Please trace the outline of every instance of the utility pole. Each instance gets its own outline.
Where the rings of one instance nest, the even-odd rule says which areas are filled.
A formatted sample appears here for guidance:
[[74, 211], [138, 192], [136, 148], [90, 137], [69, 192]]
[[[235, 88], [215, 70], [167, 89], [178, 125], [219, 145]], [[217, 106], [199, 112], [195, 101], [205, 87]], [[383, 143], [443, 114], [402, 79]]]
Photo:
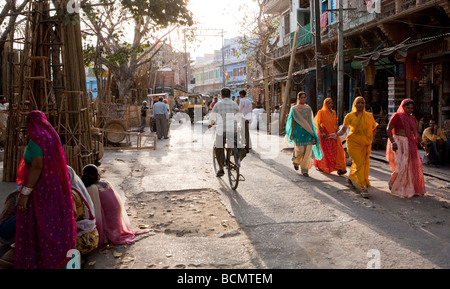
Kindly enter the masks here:
[[188, 63], [187, 50], [186, 33], [186, 29], [184, 29], [184, 48], [185, 68], [185, 85], [186, 95], [188, 95], [188, 68], [190, 65], [190, 63]]
[[315, 27], [315, 34], [316, 68], [316, 101], [315, 99], [316, 108], [317, 110], [317, 100], [323, 98], [323, 92], [322, 69], [322, 63], [321, 44], [320, 21], [321, 14], [320, 9], [320, 0], [315, 0], [314, 8]]
[[333, 12], [338, 12], [338, 45], [338, 73], [337, 88], [338, 86], [337, 103], [336, 107], [337, 112], [338, 122], [342, 123], [343, 119], [344, 105], [344, 52], [343, 47], [344, 39], [343, 18], [343, 14], [344, 10], [355, 10], [355, 8], [349, 8], [343, 9], [343, 0], [339, 0], [339, 5], [338, 9], [328, 9], [322, 11]]
[[294, 34], [293, 44], [292, 44], [290, 60], [288, 73], [285, 90], [283, 101], [283, 105], [281, 109], [280, 119], [279, 123], [280, 127], [279, 126], [280, 131], [282, 131], [286, 124], [288, 110], [290, 109], [290, 94], [292, 79], [292, 75], [294, 64], [295, 56], [297, 45], [298, 34], [299, 32], [300, 26], [298, 25], [296, 30]]
[[221, 28], [222, 45], [222, 63], [222, 75], [223, 87], [225, 87], [226, 83], [225, 84], [226, 79], [225, 72], [225, 66], [224, 49], [224, 30], [222, 29]]
[[338, 123], [342, 123], [343, 119], [343, 107], [344, 101], [343, 103], [344, 93], [344, 66], [343, 37], [343, 33], [344, 35], [343, 28], [343, 0], [339, 0], [339, 22], [338, 27], [339, 31], [338, 36], [338, 82], [337, 107], [337, 111]]

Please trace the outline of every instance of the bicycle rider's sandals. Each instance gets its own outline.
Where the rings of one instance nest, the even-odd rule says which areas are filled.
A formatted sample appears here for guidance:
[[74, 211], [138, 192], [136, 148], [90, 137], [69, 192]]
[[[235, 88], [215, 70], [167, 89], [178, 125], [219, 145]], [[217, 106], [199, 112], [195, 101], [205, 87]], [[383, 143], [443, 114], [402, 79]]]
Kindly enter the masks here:
[[222, 169], [223, 170], [219, 170], [216, 175], [218, 177], [220, 177], [224, 175], [224, 170]]

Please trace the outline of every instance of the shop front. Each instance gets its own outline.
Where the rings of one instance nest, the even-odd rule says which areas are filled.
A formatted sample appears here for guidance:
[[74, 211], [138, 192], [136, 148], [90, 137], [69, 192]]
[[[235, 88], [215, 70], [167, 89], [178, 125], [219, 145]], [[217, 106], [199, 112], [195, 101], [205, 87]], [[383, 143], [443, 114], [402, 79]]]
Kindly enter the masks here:
[[439, 39], [431, 46], [408, 54], [406, 65], [407, 72], [406, 74], [408, 93], [417, 103], [416, 108], [418, 117], [423, 119], [426, 125], [430, 119], [434, 119], [438, 123], [440, 127], [450, 133], [450, 37]]

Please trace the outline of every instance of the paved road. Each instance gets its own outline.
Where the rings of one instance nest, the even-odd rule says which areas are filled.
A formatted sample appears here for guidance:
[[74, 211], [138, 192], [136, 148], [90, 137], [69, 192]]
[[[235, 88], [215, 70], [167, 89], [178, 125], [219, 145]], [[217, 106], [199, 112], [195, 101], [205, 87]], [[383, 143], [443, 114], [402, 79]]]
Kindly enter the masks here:
[[426, 177], [429, 196], [400, 199], [387, 193], [387, 182], [390, 173], [387, 163], [372, 161], [370, 199], [366, 200], [344, 186], [345, 178], [334, 175], [325, 175], [311, 169], [309, 178], [305, 178], [292, 169], [289, 149], [284, 148], [282, 137], [269, 137], [263, 133], [252, 132], [252, 138], [255, 149], [242, 163], [242, 172], [246, 179], [235, 192], [230, 189], [226, 178], [219, 179], [214, 176], [211, 157], [211, 136], [205, 125], [197, 124], [193, 126], [172, 126], [171, 139], [159, 141], [157, 150], [121, 151], [106, 154], [103, 160], [104, 176], [122, 190], [126, 199], [134, 201], [134, 195], [143, 192], [156, 194], [167, 193], [181, 194], [206, 189], [217, 193], [231, 220], [239, 225], [236, 233], [226, 237], [203, 236], [180, 237], [157, 233], [144, 238], [122, 252], [133, 262], [122, 262], [105, 255], [101, 256], [94, 267], [159, 268], [365, 268], [369, 265], [378, 265], [382, 268], [450, 268], [450, 203], [444, 181]]
[[[169, 140], [159, 140], [157, 150], [133, 150], [107, 151], [102, 161], [102, 176], [111, 181], [126, 201], [128, 211], [133, 224], [149, 221], [136, 219], [137, 213], [147, 208], [157, 211], [163, 207], [162, 200], [170, 200], [177, 205], [158, 216], [169, 218], [159, 223], [160, 227], [176, 225], [179, 219], [171, 219], [176, 211], [187, 214], [183, 226], [192, 218], [197, 220], [188, 231], [189, 235], [170, 234], [175, 230], [155, 230], [150, 234], [141, 236], [134, 245], [118, 246], [103, 254], [95, 253], [89, 255], [87, 268], [308, 268], [364, 268], [377, 265], [381, 268], [450, 268], [450, 203], [444, 181], [426, 176], [428, 196], [401, 199], [387, 193], [387, 181], [390, 175], [388, 164], [372, 160], [370, 179], [373, 187], [369, 189], [371, 196], [369, 200], [363, 199], [353, 191], [344, 186], [345, 178], [334, 175], [325, 175], [312, 169], [308, 179], [292, 169], [290, 149], [284, 147], [282, 138], [277, 136], [269, 137], [263, 133], [251, 132], [255, 150], [242, 163], [242, 172], [247, 181], [240, 183], [236, 192], [230, 189], [226, 178], [216, 178], [213, 173], [211, 154], [211, 135], [202, 124], [172, 126]], [[217, 228], [201, 229], [200, 224], [213, 224], [210, 219], [218, 216], [222, 219]], [[201, 198], [218, 203], [214, 210], [207, 208]], [[188, 204], [186, 200], [194, 194], [200, 194], [196, 201]], [[180, 206], [180, 199], [186, 202]]]

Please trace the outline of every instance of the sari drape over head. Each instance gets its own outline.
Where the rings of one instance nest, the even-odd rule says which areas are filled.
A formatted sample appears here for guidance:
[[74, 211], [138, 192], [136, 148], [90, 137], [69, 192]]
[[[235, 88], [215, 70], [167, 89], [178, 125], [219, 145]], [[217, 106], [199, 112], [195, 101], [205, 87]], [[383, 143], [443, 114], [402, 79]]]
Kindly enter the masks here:
[[[28, 200], [28, 207], [26, 211], [17, 211], [15, 246], [15, 258], [14, 267], [19, 268], [63, 268], [72, 257], [67, 257], [68, 250], [75, 249], [76, 243], [76, 224], [74, 214], [73, 201], [65, 154], [59, 136], [47, 119], [43, 112], [34, 110], [29, 113], [26, 120], [27, 134], [43, 151], [43, 167], [39, 178]], [[30, 166], [22, 158], [17, 175], [16, 183], [21, 184], [25, 183]]]
[[318, 129], [321, 128], [323, 132], [327, 137], [325, 140], [319, 132], [318, 136], [323, 154], [322, 160], [315, 160], [315, 166], [322, 170], [322, 171], [326, 173], [330, 173], [337, 170], [346, 170], [345, 152], [341, 142], [340, 138], [330, 139], [328, 136], [329, 134], [334, 133], [338, 131], [337, 116], [335, 110], [329, 110], [326, 104], [332, 98], [326, 98], [323, 103], [322, 107], [317, 113], [315, 119], [315, 124]]
[[[389, 183], [390, 188], [392, 193], [401, 197], [411, 197], [415, 195], [425, 195], [425, 185], [422, 165], [417, 145], [421, 137], [418, 133], [417, 122], [415, 117], [406, 113], [404, 107], [406, 104], [414, 103], [412, 99], [407, 98], [403, 100], [396, 113], [393, 114], [389, 123], [389, 126], [394, 118], [399, 118], [407, 137], [394, 135], [395, 142], [397, 143], [398, 148], [397, 152], [393, 152], [390, 138], [387, 142], [386, 153], [386, 158], [391, 166], [392, 174]], [[393, 127], [394, 131], [397, 128]]]
[[69, 165], [68, 168], [68, 172], [70, 177], [71, 185], [72, 189], [76, 190], [79, 194], [84, 205], [84, 214], [85, 218], [76, 222], [77, 226], [77, 236], [80, 236], [84, 234], [92, 232], [96, 227], [95, 212], [95, 208], [92, 200], [88, 192], [81, 179]]
[[286, 124], [286, 134], [288, 137], [290, 144], [294, 141], [296, 145], [306, 145], [302, 141], [302, 136], [298, 135], [295, 135], [295, 125], [297, 124], [307, 132], [311, 136], [316, 140], [316, 144], [312, 146], [312, 156], [314, 159], [321, 160], [323, 156], [322, 151], [320, 147], [316, 126], [315, 126], [313, 114], [311, 108], [307, 105], [297, 104], [291, 108], [288, 117]]
[[352, 111], [345, 116], [344, 125], [350, 126], [350, 131], [346, 139], [347, 141], [347, 151], [352, 160], [352, 163], [349, 175], [350, 180], [357, 183], [361, 188], [365, 189], [370, 186], [369, 179], [369, 165], [370, 161], [371, 147], [373, 140], [373, 131], [378, 126], [373, 117], [372, 113], [366, 112], [365, 108], [357, 115], [356, 103], [360, 100], [365, 98], [360, 96], [355, 99], [352, 106]]

